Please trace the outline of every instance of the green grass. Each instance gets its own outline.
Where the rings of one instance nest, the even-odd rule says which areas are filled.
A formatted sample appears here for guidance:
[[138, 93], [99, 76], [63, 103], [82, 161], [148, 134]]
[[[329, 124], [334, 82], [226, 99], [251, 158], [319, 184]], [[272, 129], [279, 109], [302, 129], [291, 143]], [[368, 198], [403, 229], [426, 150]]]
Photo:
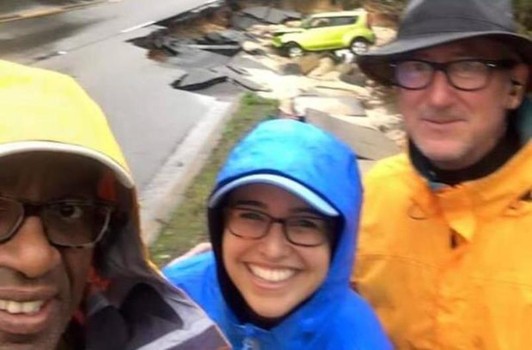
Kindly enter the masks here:
[[277, 111], [278, 104], [276, 100], [265, 99], [251, 93], [245, 93], [241, 99], [238, 108], [226, 124], [219, 142], [206, 162], [200, 173], [196, 176], [187, 190], [181, 203], [175, 210], [167, 225], [162, 229], [157, 240], [153, 243], [150, 249], [152, 260], [159, 266], [163, 266], [172, 259], [187, 251], [198, 243], [208, 240], [207, 236], [205, 215], [206, 211], [205, 206], [206, 200], [213, 186], [217, 172], [224, 162], [227, 155], [236, 142], [261, 120], [267, 119]]

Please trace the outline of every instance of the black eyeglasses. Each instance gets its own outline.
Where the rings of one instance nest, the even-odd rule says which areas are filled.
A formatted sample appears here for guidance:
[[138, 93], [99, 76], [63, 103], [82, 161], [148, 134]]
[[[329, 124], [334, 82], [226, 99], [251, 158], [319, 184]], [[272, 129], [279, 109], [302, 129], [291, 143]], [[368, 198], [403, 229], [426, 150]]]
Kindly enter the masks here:
[[464, 59], [441, 63], [415, 59], [410, 59], [406, 60], [402, 60], [391, 63], [391, 66], [394, 70], [394, 84], [405, 89], [412, 90], [420, 90], [426, 88], [432, 83], [436, 71], [443, 71], [448, 81], [454, 88], [465, 91], [474, 91], [483, 89], [487, 86], [492, 76], [492, 72], [497, 69], [501, 70], [513, 68], [518, 62], [511, 60]]
[[114, 207], [111, 203], [100, 201], [69, 199], [45, 202], [35, 202], [15, 199], [7, 197], [0, 197], [0, 243], [4, 243], [13, 237], [20, 228], [27, 216], [39, 216], [42, 221], [45, 232], [50, 243], [56, 246], [76, 248], [89, 248], [94, 246], [103, 236], [109, 224]]
[[280, 223], [283, 229], [283, 233], [288, 241], [295, 245], [307, 247], [312, 247], [319, 246], [327, 242], [331, 233], [331, 224], [330, 220], [313, 216], [296, 216], [285, 218], [276, 218], [260, 211], [246, 208], [230, 207], [226, 209], [226, 225], [230, 233], [241, 238], [257, 240], [266, 236], [274, 223]]

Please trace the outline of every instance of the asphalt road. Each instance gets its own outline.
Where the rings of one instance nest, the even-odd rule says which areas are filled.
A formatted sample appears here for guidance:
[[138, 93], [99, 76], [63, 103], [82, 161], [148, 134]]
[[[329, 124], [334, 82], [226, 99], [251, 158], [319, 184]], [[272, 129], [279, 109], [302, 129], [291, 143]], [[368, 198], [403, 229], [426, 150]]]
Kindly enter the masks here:
[[205, 5], [209, 0], [124, 0], [120, 2], [111, 2], [65, 13], [0, 24], [0, 58], [47, 68], [66, 73], [76, 78], [102, 107], [119, 142], [123, 149], [141, 193], [144, 222], [149, 238], [157, 229], [151, 223], [160, 219], [162, 202], [166, 210], [174, 203], [166, 197], [178, 195], [180, 184], [185, 184], [188, 176], [188, 169], [196, 169], [205, 142], [212, 138], [231, 105], [213, 98], [173, 89], [169, 85], [180, 74], [175, 67], [165, 66], [148, 59], [146, 51], [127, 42], [131, 38], [146, 35], [158, 28], [150, 24]]
[[[213, 0], [109, 0], [109, 1], [80, 9], [47, 16], [41, 16], [12, 22], [0, 23], [0, 44], [1, 58], [23, 63], [30, 63], [59, 51], [69, 52], [86, 46], [95, 44], [113, 36], [119, 36], [124, 32], [131, 31], [138, 27], [196, 9], [214, 2]], [[17, 0], [22, 3], [27, 0]]]

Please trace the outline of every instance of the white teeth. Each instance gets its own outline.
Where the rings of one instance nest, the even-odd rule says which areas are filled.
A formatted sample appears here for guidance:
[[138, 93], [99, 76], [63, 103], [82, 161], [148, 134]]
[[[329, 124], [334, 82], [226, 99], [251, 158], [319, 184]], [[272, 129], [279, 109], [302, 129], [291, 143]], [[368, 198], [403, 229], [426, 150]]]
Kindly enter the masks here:
[[287, 280], [295, 274], [295, 270], [291, 269], [273, 269], [265, 268], [254, 265], [249, 265], [251, 272], [256, 276], [267, 281], [272, 282], [281, 282]]
[[30, 314], [35, 313], [39, 311], [44, 303], [44, 301], [40, 300], [34, 301], [20, 302], [9, 300], [0, 300], [0, 310], [4, 310], [11, 314], [21, 314], [19, 313]]

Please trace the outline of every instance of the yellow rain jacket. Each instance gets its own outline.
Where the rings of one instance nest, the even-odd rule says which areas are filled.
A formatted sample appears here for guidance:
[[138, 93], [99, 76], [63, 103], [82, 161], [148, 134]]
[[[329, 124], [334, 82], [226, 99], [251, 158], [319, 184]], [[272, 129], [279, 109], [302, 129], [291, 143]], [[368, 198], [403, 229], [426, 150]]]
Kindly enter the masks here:
[[[113, 136], [103, 113], [74, 80], [62, 74], [0, 61], [0, 157], [21, 153], [46, 151], [77, 154], [98, 161], [114, 175], [110, 178], [115, 184], [117, 205], [120, 219], [111, 223], [110, 229], [95, 248], [92, 277], [86, 289], [93, 292], [82, 304], [72, 323], [82, 330], [86, 338], [85, 349], [114, 349], [118, 350], [135, 349], [228, 349], [225, 339], [219, 330], [195, 304], [179, 290], [167, 283], [148, 260], [145, 248], [141, 240], [137, 200], [132, 178], [120, 149]], [[66, 340], [59, 347], [69, 348]]]
[[352, 284], [372, 305], [398, 350], [532, 350], [532, 141], [532, 103], [528, 100], [519, 110], [520, 134], [523, 145], [519, 152], [500, 169], [486, 177], [454, 186], [435, 189], [414, 169], [406, 155], [399, 155], [381, 162], [366, 177], [361, 231]]

